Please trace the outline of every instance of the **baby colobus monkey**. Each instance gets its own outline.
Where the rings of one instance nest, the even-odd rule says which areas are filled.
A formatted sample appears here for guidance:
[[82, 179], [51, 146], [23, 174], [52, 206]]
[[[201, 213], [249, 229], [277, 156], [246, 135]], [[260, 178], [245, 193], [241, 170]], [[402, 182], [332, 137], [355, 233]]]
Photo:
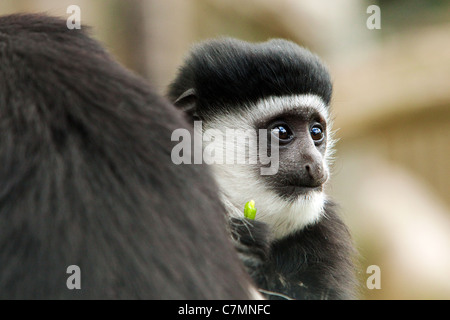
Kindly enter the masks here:
[[[261, 175], [262, 163], [214, 164], [213, 169], [229, 217], [230, 229], [238, 251], [248, 271], [267, 297], [275, 299], [281, 296], [297, 299], [350, 299], [355, 297], [354, 288], [353, 245], [347, 228], [336, 213], [334, 204], [324, 193], [324, 186], [330, 175], [329, 168], [333, 144], [330, 114], [330, 103], [332, 88], [329, 73], [316, 55], [291, 42], [281, 39], [254, 44], [234, 39], [210, 40], [195, 46], [169, 88], [168, 96], [194, 120], [201, 120], [204, 132], [211, 128], [224, 133], [227, 129], [252, 130], [266, 129], [268, 134], [276, 137], [279, 162], [277, 173], [270, 175]], [[257, 212], [255, 221], [244, 218], [243, 211], [245, 203], [251, 199], [255, 200]], [[252, 141], [246, 140], [245, 145], [237, 145], [239, 152], [245, 152]], [[223, 153], [228, 154], [234, 146], [224, 145]], [[253, 139], [261, 140], [256, 134]]]
[[[85, 26], [80, 30], [68, 30], [65, 20], [40, 14], [16, 14], [0, 17], [0, 299], [250, 299], [255, 290], [238, 257], [224, 226], [225, 211], [217, 195], [217, 189], [206, 166], [176, 166], [170, 159], [172, 131], [190, 127], [182, 113], [166, 100], [154, 93], [145, 81], [116, 62], [97, 41], [90, 37]], [[73, 274], [69, 266], [79, 266], [79, 273]], [[76, 287], [69, 287], [66, 283], [75, 283]]]

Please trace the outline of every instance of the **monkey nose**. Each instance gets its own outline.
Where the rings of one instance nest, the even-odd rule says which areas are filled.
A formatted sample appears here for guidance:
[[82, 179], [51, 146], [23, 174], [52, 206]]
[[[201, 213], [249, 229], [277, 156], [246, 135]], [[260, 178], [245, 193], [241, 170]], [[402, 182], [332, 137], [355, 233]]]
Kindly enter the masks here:
[[324, 183], [325, 183], [328, 177], [326, 172], [321, 164], [317, 163], [307, 163], [309, 164], [305, 164], [304, 168], [307, 176], [308, 184], [311, 187], [316, 187], [320, 186]]

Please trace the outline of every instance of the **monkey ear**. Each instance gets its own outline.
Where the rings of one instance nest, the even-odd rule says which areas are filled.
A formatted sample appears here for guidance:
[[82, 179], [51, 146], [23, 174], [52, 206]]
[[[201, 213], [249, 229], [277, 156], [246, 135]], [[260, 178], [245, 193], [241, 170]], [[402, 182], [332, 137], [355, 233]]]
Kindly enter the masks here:
[[196, 111], [197, 97], [195, 89], [191, 88], [184, 92], [175, 100], [174, 104], [182, 110], [193, 117], [196, 117]]

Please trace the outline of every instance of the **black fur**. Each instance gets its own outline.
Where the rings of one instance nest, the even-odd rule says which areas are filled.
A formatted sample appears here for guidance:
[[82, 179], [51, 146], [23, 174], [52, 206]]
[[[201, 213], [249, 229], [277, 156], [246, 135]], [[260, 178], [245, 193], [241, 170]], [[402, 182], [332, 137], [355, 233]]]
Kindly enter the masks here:
[[266, 283], [265, 274], [266, 263], [270, 255], [271, 238], [270, 240], [270, 231], [268, 227], [265, 223], [259, 221], [246, 219], [230, 218], [230, 230], [233, 241], [234, 240], [236, 249], [248, 272], [254, 281], [261, 287], [261, 285]]
[[[217, 191], [207, 168], [203, 166], [176, 166], [171, 161], [171, 134], [174, 129], [190, 127], [175, 108], [150, 90], [145, 82], [116, 63], [99, 44], [88, 36], [84, 30], [68, 30], [64, 20], [43, 15], [9, 15], [0, 19], [0, 298], [7, 299], [117, 299], [248, 299], [249, 282], [224, 227], [224, 209], [217, 198]], [[81, 290], [69, 290], [66, 286], [68, 265], [78, 265], [81, 269]]]
[[207, 41], [194, 47], [190, 55], [182, 66], [176, 79], [170, 87], [168, 94], [172, 101], [178, 99], [187, 89], [192, 88], [196, 91], [197, 101], [197, 113], [201, 118], [210, 114], [227, 113], [233, 106], [247, 105], [264, 97], [312, 93], [321, 96], [327, 105], [330, 101], [332, 90], [329, 74], [318, 58], [307, 50], [289, 41], [277, 39], [261, 43], [254, 44], [234, 39], [227, 38]]
[[[196, 46], [180, 70], [179, 74], [170, 87], [168, 96], [191, 115], [196, 115], [205, 121], [211, 118], [223, 116], [234, 112], [238, 113], [259, 99], [271, 96], [279, 96], [311, 93], [320, 96], [328, 106], [331, 98], [332, 88], [328, 72], [317, 56], [291, 42], [283, 40], [272, 40], [264, 43], [254, 44], [232, 39], [222, 39], [209, 41]], [[276, 294], [267, 294], [268, 298], [279, 298], [278, 293], [296, 299], [348, 299], [355, 298], [355, 284], [353, 260], [354, 251], [350, 235], [346, 227], [336, 213], [333, 204], [326, 202], [323, 216], [319, 222], [275, 241], [271, 240], [269, 228], [263, 223], [258, 221], [231, 219], [230, 226], [232, 236], [236, 243], [236, 247], [247, 269], [259, 287]], [[280, 171], [297, 172], [288, 168], [280, 168]], [[278, 174], [268, 178], [281, 179]], [[191, 93], [178, 99], [185, 92]], [[295, 163], [296, 158], [289, 161]]]

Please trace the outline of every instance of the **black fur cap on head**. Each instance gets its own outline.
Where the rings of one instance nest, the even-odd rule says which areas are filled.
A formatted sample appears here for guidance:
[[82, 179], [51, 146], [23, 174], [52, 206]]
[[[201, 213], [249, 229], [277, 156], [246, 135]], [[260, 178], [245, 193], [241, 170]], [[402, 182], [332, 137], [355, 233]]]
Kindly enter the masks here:
[[[281, 39], [276, 39], [260, 43], [252, 43], [230, 38], [222, 38], [203, 42], [194, 47], [169, 89], [168, 96], [173, 101], [181, 102], [185, 97], [195, 95], [197, 113], [202, 114], [211, 112], [230, 111], [230, 105], [245, 104], [270, 96], [279, 96], [297, 94], [315, 94], [321, 97], [328, 106], [332, 92], [332, 86], [328, 71], [316, 55], [292, 42]], [[185, 94], [189, 89], [191, 94]]]

